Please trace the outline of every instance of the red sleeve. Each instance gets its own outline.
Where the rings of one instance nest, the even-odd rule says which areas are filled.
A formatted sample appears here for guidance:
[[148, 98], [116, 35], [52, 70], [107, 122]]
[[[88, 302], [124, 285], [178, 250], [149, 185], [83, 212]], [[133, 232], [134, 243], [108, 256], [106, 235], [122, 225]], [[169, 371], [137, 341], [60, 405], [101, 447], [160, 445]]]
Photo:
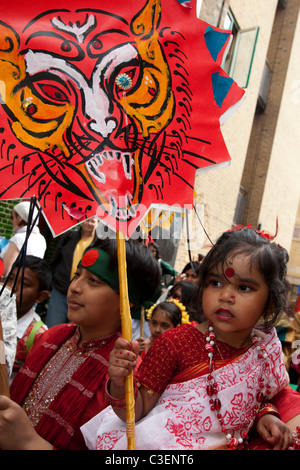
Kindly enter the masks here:
[[289, 386], [287, 386], [282, 390], [278, 393], [269, 401], [275, 405], [280, 415], [282, 422], [287, 422], [288, 421], [300, 413], [300, 393], [294, 390]]
[[168, 384], [170, 383], [172, 378], [176, 373], [178, 366], [178, 359], [177, 350], [171, 336], [166, 332], [158, 337], [153, 343], [144, 358], [135, 375], [138, 382], [147, 388], [159, 394], [163, 392]]
[[[267, 401], [272, 403], [277, 409], [280, 415], [281, 420], [285, 423], [300, 413], [300, 393], [294, 390], [289, 386], [287, 386], [273, 397], [272, 399], [268, 399]], [[254, 431], [249, 444], [249, 450], [260, 450], [271, 449], [267, 442], [262, 439], [258, 434], [257, 431]]]

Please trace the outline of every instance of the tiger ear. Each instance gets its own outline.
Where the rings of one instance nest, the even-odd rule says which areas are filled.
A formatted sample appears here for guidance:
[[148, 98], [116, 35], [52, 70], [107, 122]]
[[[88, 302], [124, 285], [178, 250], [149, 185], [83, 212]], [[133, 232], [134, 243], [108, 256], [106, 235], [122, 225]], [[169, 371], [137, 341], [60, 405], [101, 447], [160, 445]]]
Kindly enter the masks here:
[[5, 90], [7, 96], [9, 95], [11, 90], [19, 80], [25, 77], [25, 69], [26, 71], [25, 61], [23, 55], [19, 54], [19, 48], [20, 42], [18, 34], [14, 30], [1, 21], [0, 28], [0, 60], [1, 64], [0, 71], [0, 84], [3, 88], [3, 94], [1, 89], [0, 91], [2, 100], [5, 101]]
[[133, 18], [131, 22], [131, 30], [133, 34], [141, 39], [147, 39], [151, 38], [154, 32], [158, 28], [161, 18], [161, 4], [160, 0], [148, 0], [145, 5]]

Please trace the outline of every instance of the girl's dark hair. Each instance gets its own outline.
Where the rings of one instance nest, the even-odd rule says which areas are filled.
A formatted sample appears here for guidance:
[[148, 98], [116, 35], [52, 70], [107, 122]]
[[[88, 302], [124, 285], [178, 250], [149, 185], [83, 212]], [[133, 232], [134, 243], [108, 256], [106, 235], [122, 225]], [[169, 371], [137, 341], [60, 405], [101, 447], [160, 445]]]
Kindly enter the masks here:
[[201, 264], [200, 283], [198, 298], [198, 307], [202, 313], [202, 304], [201, 299], [207, 276], [214, 268], [221, 267], [225, 277], [225, 271], [228, 265], [226, 264], [229, 256], [233, 258], [239, 255], [244, 255], [250, 258], [251, 267], [255, 267], [260, 272], [266, 283], [269, 289], [269, 294], [262, 317], [264, 321], [264, 326], [268, 327], [275, 324], [279, 315], [288, 308], [288, 297], [289, 285], [286, 279], [287, 265], [289, 258], [288, 252], [278, 244], [269, 241], [269, 239], [255, 232], [256, 231], [248, 227], [238, 230], [228, 231], [222, 234], [218, 239], [216, 243], [205, 257]]
[[[199, 314], [197, 307], [197, 300], [198, 286], [193, 283], [185, 281], [181, 281], [177, 283], [168, 291], [167, 298], [177, 298], [184, 305], [189, 316], [189, 321], [197, 321], [199, 324], [205, 320], [204, 316]], [[181, 296], [177, 294], [179, 288], [181, 291]]]
[[[126, 255], [127, 273], [135, 283], [140, 293], [142, 301], [148, 300], [152, 298], [156, 292], [160, 283], [161, 275], [159, 266], [149, 249], [136, 240], [130, 239], [125, 242], [126, 250]], [[111, 258], [110, 267], [115, 270], [118, 266], [117, 244], [115, 239], [96, 239], [92, 246], [100, 248], [110, 254]]]
[[152, 313], [152, 317], [155, 312], [159, 310], [162, 310], [167, 313], [168, 316], [174, 327], [177, 327], [180, 323], [181, 325], [182, 316], [181, 311], [178, 305], [171, 301], [166, 301], [159, 303], [155, 308]]

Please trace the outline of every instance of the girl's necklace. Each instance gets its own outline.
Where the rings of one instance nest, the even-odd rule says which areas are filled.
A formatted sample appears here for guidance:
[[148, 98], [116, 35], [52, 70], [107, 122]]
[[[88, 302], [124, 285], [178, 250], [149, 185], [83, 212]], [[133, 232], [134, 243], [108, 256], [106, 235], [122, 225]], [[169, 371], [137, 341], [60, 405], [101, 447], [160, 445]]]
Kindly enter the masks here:
[[[215, 377], [215, 369], [214, 354], [215, 340], [216, 336], [211, 322], [209, 322], [208, 329], [206, 333], [206, 343], [205, 348], [208, 354], [208, 370], [206, 391], [208, 396], [210, 397], [209, 401], [211, 408], [215, 413], [220, 425], [222, 433], [226, 436], [226, 440], [228, 444], [228, 449], [232, 450], [239, 449], [246, 449], [248, 444], [248, 434], [245, 430], [239, 438], [234, 438], [234, 433], [230, 433], [224, 423], [224, 418], [220, 412], [222, 405], [218, 395], [218, 386]], [[261, 403], [266, 396], [270, 393], [270, 387], [268, 383], [264, 383], [264, 375], [267, 379], [270, 364], [267, 360], [267, 355], [264, 344], [261, 338], [253, 334], [252, 337], [252, 344], [255, 345], [258, 353], [258, 359], [265, 360], [264, 363], [265, 369], [258, 381], [259, 381], [259, 390], [256, 396], [257, 401]], [[265, 393], [261, 392], [265, 387]]]

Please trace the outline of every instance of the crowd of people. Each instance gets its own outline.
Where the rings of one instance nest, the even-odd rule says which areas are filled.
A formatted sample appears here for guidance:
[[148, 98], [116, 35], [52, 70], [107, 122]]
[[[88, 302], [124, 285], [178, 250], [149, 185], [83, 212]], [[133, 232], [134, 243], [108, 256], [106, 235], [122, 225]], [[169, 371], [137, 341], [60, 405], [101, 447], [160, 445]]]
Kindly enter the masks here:
[[[26, 260], [18, 260], [18, 255], [24, 242], [30, 204], [22, 201], [12, 209], [13, 236], [1, 256], [4, 266], [0, 307], [7, 370], [10, 386], [10, 396], [0, 395], [0, 449], [38, 450], [65, 449], [126, 449], [126, 423], [125, 378], [133, 370], [137, 449], [153, 450], [202, 449], [300, 449], [300, 395], [298, 385], [300, 373], [298, 355], [291, 345], [300, 338], [300, 313], [289, 310], [289, 288], [286, 278], [288, 255], [285, 249], [250, 228], [226, 231], [218, 239], [207, 254], [187, 263], [180, 273], [161, 259], [157, 243], [126, 240], [126, 254], [128, 293], [135, 335], [130, 343], [121, 336], [120, 299], [117, 246], [115, 240], [97, 238], [98, 218], [92, 217], [60, 237], [49, 263], [45, 261], [46, 242], [36, 226], [28, 239]], [[46, 312], [39, 316], [37, 306], [46, 304]]]

